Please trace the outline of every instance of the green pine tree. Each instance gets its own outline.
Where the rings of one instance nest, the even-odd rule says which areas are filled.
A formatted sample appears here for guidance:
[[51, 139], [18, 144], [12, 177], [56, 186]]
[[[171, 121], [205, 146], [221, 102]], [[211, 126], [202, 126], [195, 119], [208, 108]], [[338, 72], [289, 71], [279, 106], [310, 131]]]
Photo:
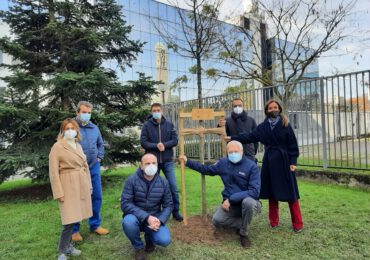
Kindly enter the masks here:
[[113, 0], [98, 0], [94, 6], [86, 0], [63, 1], [49, 0], [14, 0], [8, 11], [1, 11], [0, 18], [10, 26], [14, 38], [5, 37], [0, 39], [0, 49], [13, 57], [16, 62], [10, 65], [1, 64], [12, 71], [12, 75], [2, 79], [7, 83], [7, 90], [0, 95], [0, 183], [15, 173], [23, 173], [35, 180], [48, 179], [48, 155], [58, 133], [61, 121], [68, 117], [75, 117], [77, 101], [84, 100], [93, 103], [95, 107], [92, 121], [98, 125], [107, 144], [105, 164], [136, 161], [139, 156], [139, 143], [136, 135], [124, 135], [124, 129], [138, 125], [145, 117], [147, 110], [142, 108], [151, 101], [151, 95], [155, 94], [155, 82], [141, 73], [138, 80], [122, 84], [118, 78], [116, 72], [105, 67], [103, 63], [115, 61], [122, 70], [131, 64], [142, 50], [143, 43], [129, 39], [129, 34], [132, 28], [126, 24], [119, 5]]

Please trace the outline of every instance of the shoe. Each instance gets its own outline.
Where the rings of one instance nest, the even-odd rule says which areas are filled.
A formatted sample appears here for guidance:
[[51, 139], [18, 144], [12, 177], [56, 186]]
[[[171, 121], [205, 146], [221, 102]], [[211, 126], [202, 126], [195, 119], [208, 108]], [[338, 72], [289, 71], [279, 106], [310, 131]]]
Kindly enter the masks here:
[[61, 254], [58, 256], [58, 260], [67, 260], [67, 256], [65, 254]]
[[183, 221], [183, 216], [177, 211], [178, 212], [173, 212], [173, 218], [178, 221], [181, 222]]
[[75, 232], [77, 233], [72, 234], [72, 241], [75, 242], [79, 242], [83, 241], [83, 238], [79, 232]]
[[109, 232], [109, 230], [102, 227], [99, 227], [93, 231], [95, 233], [99, 235], [107, 235]]
[[76, 249], [71, 243], [65, 252], [65, 254], [67, 254], [73, 256], [79, 256], [81, 254], [81, 250]]
[[138, 249], [140, 250], [135, 250], [135, 260], [146, 260], [146, 255], [144, 249]]
[[251, 241], [250, 241], [248, 236], [244, 236], [240, 235], [240, 238], [241, 246], [245, 248], [250, 248], [251, 246]]
[[153, 242], [146, 242], [145, 248], [145, 252], [150, 253], [154, 251], [155, 249], [155, 244], [154, 246]]
[[303, 230], [303, 228], [299, 228], [297, 229], [295, 228], [293, 229], [295, 233], [301, 233]]
[[271, 229], [276, 229], [280, 226], [278, 225], [276, 225], [274, 226], [270, 225]]

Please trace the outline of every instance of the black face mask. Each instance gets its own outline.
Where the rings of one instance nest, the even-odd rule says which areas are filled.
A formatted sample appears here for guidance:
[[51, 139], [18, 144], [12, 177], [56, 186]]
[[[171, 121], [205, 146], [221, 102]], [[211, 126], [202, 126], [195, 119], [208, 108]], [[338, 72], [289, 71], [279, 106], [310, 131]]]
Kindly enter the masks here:
[[267, 112], [267, 116], [271, 118], [277, 118], [280, 114], [280, 112], [278, 111], [269, 111], [271, 112]]

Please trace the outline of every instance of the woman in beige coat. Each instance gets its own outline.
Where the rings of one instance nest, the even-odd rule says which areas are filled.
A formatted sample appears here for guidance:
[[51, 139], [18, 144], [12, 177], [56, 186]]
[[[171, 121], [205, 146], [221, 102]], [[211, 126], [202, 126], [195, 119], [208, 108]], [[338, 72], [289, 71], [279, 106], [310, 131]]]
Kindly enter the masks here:
[[72, 119], [67, 119], [62, 122], [57, 142], [53, 146], [49, 155], [49, 176], [54, 199], [58, 201], [63, 228], [61, 234], [59, 245], [59, 253], [58, 260], [65, 260], [67, 254], [74, 255], [78, 255], [82, 252], [74, 248], [70, 242], [72, 235], [74, 223], [79, 222], [92, 216], [92, 212], [91, 193], [92, 189], [89, 169], [86, 161], [86, 157], [79, 143], [80, 135], [78, 123]]

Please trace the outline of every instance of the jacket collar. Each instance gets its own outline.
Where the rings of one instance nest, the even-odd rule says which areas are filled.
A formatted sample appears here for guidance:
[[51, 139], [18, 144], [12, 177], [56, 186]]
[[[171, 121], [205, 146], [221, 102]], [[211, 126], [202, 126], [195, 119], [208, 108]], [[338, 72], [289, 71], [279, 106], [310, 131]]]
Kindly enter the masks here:
[[62, 144], [64, 148], [73, 153], [74, 153], [83, 159], [85, 159], [84, 153], [80, 145], [76, 142], [76, 149], [72, 148], [63, 137], [62, 139], [58, 141]]
[[245, 121], [247, 118], [247, 113], [244, 109], [243, 112], [241, 114], [237, 114], [233, 112], [231, 114], [232, 119], [235, 120], [239, 118], [243, 121]]

